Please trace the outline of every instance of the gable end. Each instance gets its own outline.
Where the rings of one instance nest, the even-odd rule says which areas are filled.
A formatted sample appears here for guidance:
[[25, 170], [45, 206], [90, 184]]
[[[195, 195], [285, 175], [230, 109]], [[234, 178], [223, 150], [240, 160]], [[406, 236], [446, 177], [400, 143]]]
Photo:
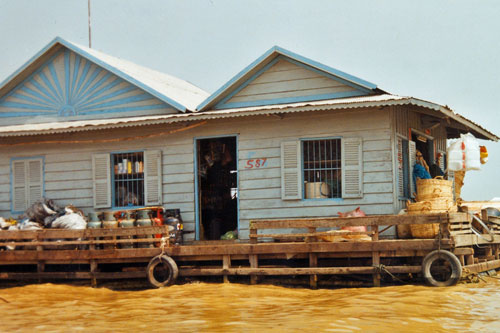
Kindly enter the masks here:
[[328, 73], [303, 63], [282, 55], [279, 55], [251, 77], [216, 104], [215, 109], [222, 109], [252, 106], [279, 104], [351, 97], [369, 95], [373, 94], [373, 91], [337, 76]]
[[174, 108], [142, 89], [128, 82], [91, 61], [68, 49], [63, 47], [53, 55], [35, 71], [0, 99], [0, 116], [5, 124], [70, 120], [93, 119], [112, 117], [123, 117], [143, 115], [177, 113]]

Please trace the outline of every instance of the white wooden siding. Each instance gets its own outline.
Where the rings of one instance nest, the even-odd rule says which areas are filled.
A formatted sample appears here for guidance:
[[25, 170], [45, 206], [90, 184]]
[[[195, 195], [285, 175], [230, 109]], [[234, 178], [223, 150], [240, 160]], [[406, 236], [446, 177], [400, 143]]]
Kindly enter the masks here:
[[[137, 150], [162, 150], [162, 194], [163, 206], [167, 208], [180, 208], [182, 217], [185, 222], [185, 230], [195, 230], [194, 137], [226, 135], [238, 135], [240, 227], [241, 237], [248, 237], [248, 226], [251, 219], [277, 217], [334, 216], [339, 211], [347, 211], [359, 206], [369, 214], [393, 214], [393, 206], [390, 116], [388, 110], [372, 110], [362, 111], [302, 113], [286, 115], [284, 119], [269, 117], [246, 117], [214, 121], [192, 130], [145, 140], [129, 141], [118, 143], [67, 145], [43, 145], [45, 160], [45, 195], [49, 198], [57, 198], [57, 203], [63, 205], [71, 203], [87, 212], [94, 210], [92, 190], [92, 154]], [[331, 136], [363, 138], [363, 198], [328, 200], [299, 200], [285, 201], [281, 199], [281, 142], [303, 138], [333, 137]], [[40, 147], [30, 145], [17, 148], [15, 152], [7, 148], [0, 149], [0, 188], [5, 193], [10, 193], [10, 158], [40, 155]], [[81, 139], [142, 135], [160, 129], [139, 127], [121, 131], [115, 130], [103, 134], [91, 133], [81, 134]], [[10, 217], [10, 195], [0, 195], [0, 216]], [[266, 166], [262, 168], [244, 169], [249, 156], [253, 158], [267, 158]], [[186, 235], [187, 239], [195, 237], [192, 233]]]
[[281, 59], [227, 101], [227, 103], [266, 100], [301, 96], [305, 96], [340, 93], [341, 92], [356, 91], [354, 88], [324, 76], [318, 73], [313, 71]]

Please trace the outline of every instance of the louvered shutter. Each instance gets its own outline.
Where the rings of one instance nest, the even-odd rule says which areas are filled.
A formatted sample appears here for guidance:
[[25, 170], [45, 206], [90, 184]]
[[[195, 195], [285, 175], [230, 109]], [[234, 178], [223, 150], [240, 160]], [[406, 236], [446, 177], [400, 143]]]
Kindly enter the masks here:
[[153, 150], [144, 152], [145, 175], [145, 205], [162, 205], [162, 183], [161, 156], [161, 150]]
[[25, 160], [19, 161], [13, 161], [12, 164], [12, 210], [17, 212], [20, 211], [24, 211], [27, 207], [27, 182], [26, 175], [27, 173]]
[[301, 164], [301, 153], [300, 141], [286, 141], [281, 143], [281, 179], [282, 185], [281, 192], [282, 200], [296, 200], [302, 198], [302, 187]]
[[27, 205], [29, 206], [38, 200], [42, 198], [43, 194], [43, 163], [42, 159], [35, 159], [26, 161], [28, 170], [27, 174], [28, 178], [28, 195], [27, 197], [28, 201]]
[[446, 153], [440, 150], [437, 152], [440, 153], [442, 156], [439, 162], [439, 166], [442, 171], [444, 171], [446, 168], [446, 163], [445, 165], [446, 157]]
[[405, 197], [405, 193], [404, 186], [405, 188], [404, 175], [404, 154], [403, 139], [399, 137], [397, 137], [397, 168], [398, 194], [399, 198], [401, 198]]
[[414, 198], [414, 193], [416, 193], [416, 184], [414, 184], [413, 177], [413, 172], [414, 166], [416, 162], [416, 143], [413, 141], [409, 141], [409, 153], [408, 151], [409, 157], [408, 155], [409, 161], [409, 165], [410, 193], [410, 197]]
[[346, 138], [342, 140], [342, 197], [345, 198], [359, 198], [363, 196], [363, 176], [362, 163], [363, 165], [362, 156], [362, 138]]
[[93, 181], [94, 203], [94, 208], [106, 208], [111, 207], [111, 189], [110, 158], [110, 154], [104, 153], [106, 154], [94, 154], [92, 158], [93, 172]]

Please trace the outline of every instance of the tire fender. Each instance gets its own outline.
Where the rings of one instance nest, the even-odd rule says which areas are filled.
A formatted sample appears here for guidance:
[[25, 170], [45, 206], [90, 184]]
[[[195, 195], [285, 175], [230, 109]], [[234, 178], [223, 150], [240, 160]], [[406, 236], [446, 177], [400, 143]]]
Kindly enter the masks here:
[[[159, 288], [162, 287], [174, 284], [178, 276], [179, 271], [177, 265], [174, 260], [170, 257], [166, 255], [160, 255], [151, 259], [147, 267], [146, 271], [148, 280], [152, 286]], [[162, 281], [158, 281], [154, 273], [155, 268], [160, 264], [164, 265], [165, 268], [168, 269], [167, 277]]]
[[[440, 287], [445, 286], [451, 286], [456, 284], [460, 280], [462, 273], [462, 266], [459, 260], [452, 252], [445, 250], [435, 250], [426, 255], [423, 260], [422, 265], [422, 273], [425, 280], [428, 285]], [[431, 273], [431, 267], [434, 262], [439, 259], [442, 259], [448, 262], [451, 268], [451, 274], [447, 281], [439, 281], [434, 278]]]

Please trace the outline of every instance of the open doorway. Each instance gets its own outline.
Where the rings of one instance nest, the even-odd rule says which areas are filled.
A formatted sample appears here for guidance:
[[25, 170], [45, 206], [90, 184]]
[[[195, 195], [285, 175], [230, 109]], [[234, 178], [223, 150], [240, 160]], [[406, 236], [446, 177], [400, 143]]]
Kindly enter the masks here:
[[416, 149], [421, 152], [428, 166], [430, 166], [435, 162], [434, 149], [434, 140], [427, 136], [419, 134], [419, 133], [412, 132], [412, 138], [411, 138], [416, 144]]
[[217, 240], [228, 231], [236, 231], [238, 227], [238, 196], [237, 173], [237, 152], [236, 137], [224, 137], [200, 139], [196, 139], [197, 169], [197, 188], [198, 204], [197, 211], [198, 215], [199, 227], [197, 234], [200, 240]]

